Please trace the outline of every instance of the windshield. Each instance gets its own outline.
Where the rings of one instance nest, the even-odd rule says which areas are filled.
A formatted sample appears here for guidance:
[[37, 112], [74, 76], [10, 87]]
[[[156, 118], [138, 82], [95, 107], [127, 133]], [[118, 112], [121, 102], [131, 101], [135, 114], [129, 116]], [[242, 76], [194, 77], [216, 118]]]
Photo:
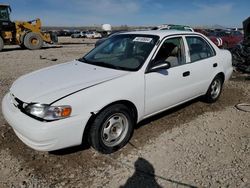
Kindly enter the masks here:
[[7, 6], [4, 6], [0, 7], [0, 20], [5, 21], [9, 21], [9, 16], [8, 7]]
[[99, 66], [107, 67], [121, 70], [125, 70], [134, 71], [139, 70], [141, 66], [142, 66], [152, 50], [159, 38], [158, 36], [152, 35], [125, 34], [121, 34], [119, 35], [115, 35], [107, 39], [101, 44], [95, 48], [89, 53], [84, 57], [78, 60], [83, 62]]

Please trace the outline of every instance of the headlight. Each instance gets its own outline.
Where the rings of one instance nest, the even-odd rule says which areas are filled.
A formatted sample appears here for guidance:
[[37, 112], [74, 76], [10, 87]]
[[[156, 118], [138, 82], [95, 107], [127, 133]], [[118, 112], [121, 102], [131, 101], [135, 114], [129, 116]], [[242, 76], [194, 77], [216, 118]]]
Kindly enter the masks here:
[[25, 107], [25, 112], [36, 117], [46, 120], [55, 120], [65, 118], [70, 116], [71, 112], [72, 111], [71, 106], [66, 105], [64, 106], [52, 106], [45, 104], [41, 104], [35, 103], [37, 104], [30, 104]]

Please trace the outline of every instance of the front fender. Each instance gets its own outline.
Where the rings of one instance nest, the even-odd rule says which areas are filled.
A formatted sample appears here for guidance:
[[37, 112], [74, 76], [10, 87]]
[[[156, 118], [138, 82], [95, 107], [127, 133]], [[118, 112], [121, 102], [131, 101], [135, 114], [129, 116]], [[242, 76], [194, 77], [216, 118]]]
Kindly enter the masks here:
[[141, 120], [144, 114], [144, 78], [142, 72], [134, 72], [136, 73], [129, 74], [123, 77], [108, 81], [78, 92], [64, 98], [63, 98], [52, 105], [71, 105], [72, 109], [72, 116], [80, 116], [84, 117], [89, 116], [90, 118], [92, 112], [96, 113], [108, 105], [114, 102], [124, 100], [129, 101], [135, 105], [137, 109], [138, 115], [138, 121]]

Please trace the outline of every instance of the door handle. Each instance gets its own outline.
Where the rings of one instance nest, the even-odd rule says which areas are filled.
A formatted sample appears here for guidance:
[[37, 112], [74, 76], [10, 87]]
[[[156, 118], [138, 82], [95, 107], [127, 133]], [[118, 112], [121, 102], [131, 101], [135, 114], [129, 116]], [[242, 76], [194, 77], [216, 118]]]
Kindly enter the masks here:
[[190, 71], [187, 71], [183, 73], [183, 77], [186, 77], [190, 75]]
[[217, 67], [218, 65], [219, 64], [215, 63], [214, 62], [213, 67]]

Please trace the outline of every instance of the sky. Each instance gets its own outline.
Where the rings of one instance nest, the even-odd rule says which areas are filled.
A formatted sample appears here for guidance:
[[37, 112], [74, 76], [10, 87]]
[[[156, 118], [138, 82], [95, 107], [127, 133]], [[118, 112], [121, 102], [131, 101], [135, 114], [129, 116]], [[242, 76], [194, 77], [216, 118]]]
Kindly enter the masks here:
[[0, 0], [0, 3], [10, 4], [12, 8], [11, 20], [32, 20], [40, 17], [44, 26], [90, 26], [103, 24], [107, 23], [116, 26], [122, 25], [137, 26], [153, 26], [163, 24], [180, 24], [194, 26], [209, 26], [217, 24], [228, 27], [242, 27], [242, 21], [250, 16], [250, 0], [14, 0], [4, 1]]

